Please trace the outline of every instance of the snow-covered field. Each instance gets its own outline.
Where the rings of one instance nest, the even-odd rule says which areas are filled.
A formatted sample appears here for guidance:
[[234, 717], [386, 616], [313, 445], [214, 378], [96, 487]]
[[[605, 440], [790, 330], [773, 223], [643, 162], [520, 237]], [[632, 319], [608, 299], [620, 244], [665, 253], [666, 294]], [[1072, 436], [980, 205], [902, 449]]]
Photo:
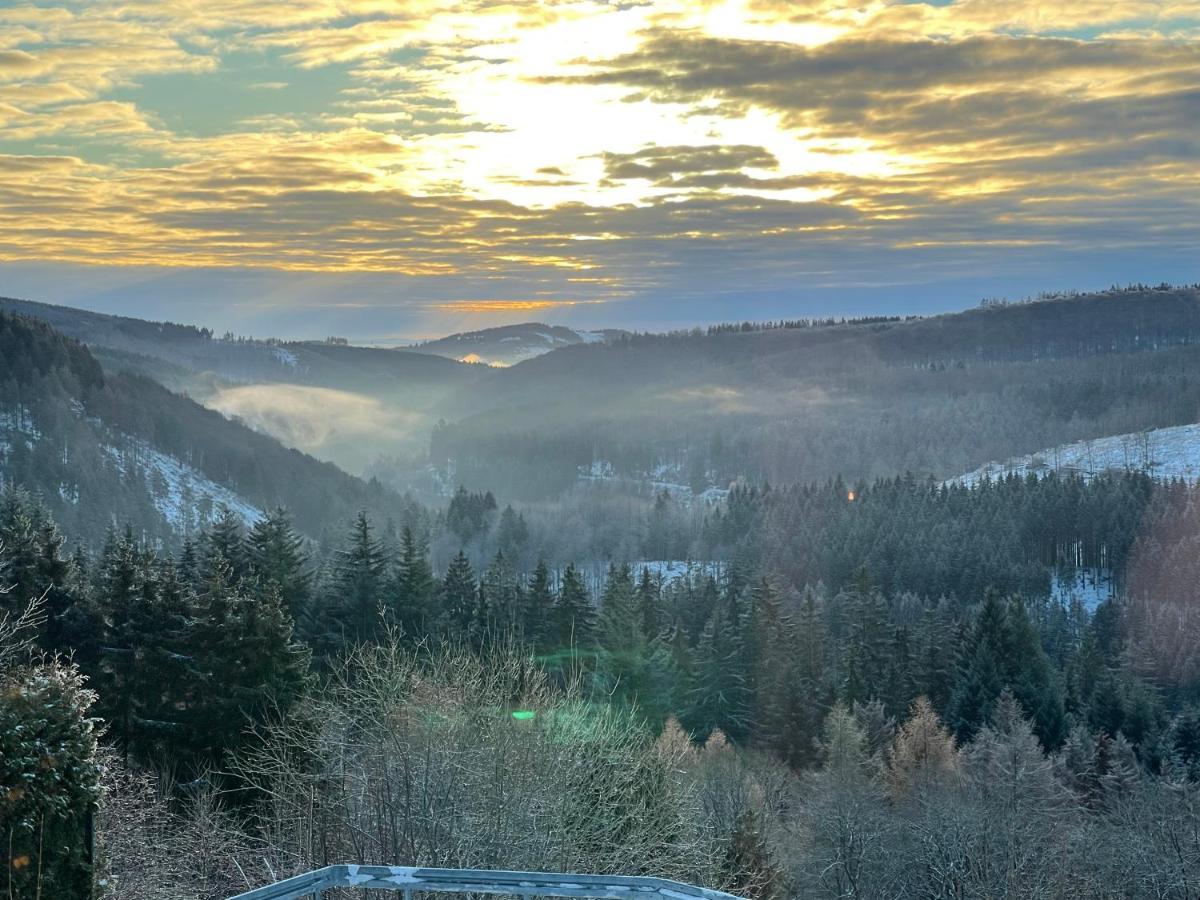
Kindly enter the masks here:
[[1039, 475], [1055, 472], [1065, 475], [1075, 473], [1087, 478], [1108, 471], [1140, 471], [1162, 479], [1181, 478], [1190, 481], [1200, 480], [1200, 423], [1118, 435], [1070, 444], [999, 462], [990, 462], [971, 472], [950, 480], [948, 484], [974, 485], [986, 479], [998, 479], [1013, 473], [1023, 476], [1031, 472]]

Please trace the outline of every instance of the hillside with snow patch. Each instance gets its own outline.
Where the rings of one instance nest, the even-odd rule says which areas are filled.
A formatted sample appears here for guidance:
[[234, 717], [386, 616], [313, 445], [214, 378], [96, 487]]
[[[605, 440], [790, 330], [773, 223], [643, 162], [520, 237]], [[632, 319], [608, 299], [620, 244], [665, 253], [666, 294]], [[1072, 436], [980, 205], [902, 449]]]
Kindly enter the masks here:
[[1143, 472], [1159, 479], [1183, 479], [1189, 481], [1200, 479], [1200, 423], [1138, 432], [1134, 432], [1068, 444], [999, 462], [990, 462], [971, 472], [950, 480], [947, 484], [975, 485], [986, 479], [995, 480], [1013, 474], [1022, 476], [1032, 473], [1040, 476], [1053, 472], [1063, 475], [1075, 474], [1087, 478], [1106, 472]]
[[602, 331], [588, 331], [538, 323], [524, 323], [453, 334], [436, 340], [404, 348], [413, 352], [441, 356], [459, 361], [505, 367], [569, 346], [601, 343], [622, 332], [610, 330]]

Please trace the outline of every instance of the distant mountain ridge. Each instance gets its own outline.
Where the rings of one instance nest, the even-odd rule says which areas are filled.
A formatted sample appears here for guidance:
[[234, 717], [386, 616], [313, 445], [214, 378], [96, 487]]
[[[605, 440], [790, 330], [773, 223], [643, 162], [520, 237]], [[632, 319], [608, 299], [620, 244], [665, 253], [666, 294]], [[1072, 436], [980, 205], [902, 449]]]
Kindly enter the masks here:
[[[661, 470], [699, 496], [741, 479], [776, 484], [894, 476], [906, 472], [943, 479], [1050, 446], [1196, 422], [1200, 401], [1200, 289], [1159, 285], [984, 306], [938, 316], [736, 324], [669, 334], [582, 332], [536, 322], [463, 333], [405, 349], [360, 348], [335, 343], [223, 340], [186, 326], [148, 323], [18, 301], [0, 302], [61, 323], [83, 336], [108, 373], [137, 372], [320, 458], [431, 497], [447, 485], [491, 490], [514, 499], [544, 499], [575, 488], [598, 461], [610, 466], [617, 480], [647, 481], [649, 473]], [[456, 358], [512, 359], [533, 353], [511, 365], [465, 365]]]
[[148, 321], [13, 298], [0, 298], [0, 310], [41, 320], [67, 336], [104, 352], [105, 359], [160, 380], [162, 363], [178, 368], [173, 377], [208, 373], [230, 383], [295, 383], [378, 395], [415, 386], [437, 386], [468, 381], [477, 376], [470, 367], [432, 355], [348, 345], [334, 342], [219, 337], [207, 329], [173, 323]]
[[579, 330], [536, 322], [500, 326], [456, 334], [403, 348], [412, 352], [435, 355], [466, 362], [508, 367], [567, 346], [602, 343], [629, 333], [621, 329]]

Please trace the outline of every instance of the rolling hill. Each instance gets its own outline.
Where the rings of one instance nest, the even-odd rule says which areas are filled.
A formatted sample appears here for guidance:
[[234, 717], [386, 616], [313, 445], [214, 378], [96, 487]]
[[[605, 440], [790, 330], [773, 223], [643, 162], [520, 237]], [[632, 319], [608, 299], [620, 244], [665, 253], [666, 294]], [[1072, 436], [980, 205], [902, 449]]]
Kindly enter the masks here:
[[224, 505], [248, 521], [276, 505], [288, 507], [301, 530], [313, 537], [342, 528], [358, 509], [370, 510], [380, 519], [400, 514], [404, 500], [378, 484], [370, 484], [291, 448], [136, 374], [106, 372], [85, 346], [41, 322], [0, 312], [0, 478], [38, 494], [69, 534], [88, 543], [97, 541], [109, 525], [129, 522], [149, 536], [172, 544], [210, 521]]
[[535, 322], [509, 325], [454, 334], [435, 340], [406, 347], [412, 352], [436, 355], [460, 361], [506, 367], [570, 346], [602, 343], [623, 336], [628, 332], [614, 329], [583, 331]]

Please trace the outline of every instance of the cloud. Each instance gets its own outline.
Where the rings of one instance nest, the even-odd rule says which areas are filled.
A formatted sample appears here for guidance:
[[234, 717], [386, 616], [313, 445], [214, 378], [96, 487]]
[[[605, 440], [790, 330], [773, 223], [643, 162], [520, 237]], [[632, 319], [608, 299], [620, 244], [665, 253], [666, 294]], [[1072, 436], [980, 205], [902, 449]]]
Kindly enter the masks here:
[[[424, 286], [385, 301], [439, 312], [501, 311], [534, 302], [569, 315], [572, 302], [647, 296], [684, 304], [770, 292], [793, 295], [813, 284], [902, 282], [1012, 270], [1015, 258], [1091, 252], [1131, 261], [1193, 253], [1199, 233], [1200, 5], [1193, 2], [964, 0], [948, 3], [844, 3], [827, 0], [664, 0], [653, 3], [510, 0], [297, 0], [289, 3], [248, 0], [97, 0], [0, 9], [0, 123], [8, 156], [0, 157], [0, 260], [140, 267], [173, 266], [379, 275]], [[228, 122], [196, 101], [196, 97], [228, 99]]]
[[607, 178], [612, 180], [643, 179], [660, 184], [670, 184], [678, 180], [681, 176], [725, 172], [741, 172], [744, 168], [765, 169], [776, 169], [779, 163], [775, 156], [763, 148], [747, 145], [707, 145], [701, 146], [648, 147], [631, 153], [602, 153]]
[[603, 300], [458, 300], [431, 304], [432, 308], [445, 312], [486, 313], [536, 312], [551, 310], [559, 310], [579, 306], [601, 304], [608, 302]]
[[207, 400], [206, 405], [229, 417], [236, 417], [255, 429], [271, 435], [287, 445], [327, 459], [336, 459], [353, 468], [364, 465], [381, 453], [412, 449], [421, 442], [429, 424], [424, 414], [404, 411], [400, 405], [346, 391], [292, 384], [260, 384], [223, 389]]

